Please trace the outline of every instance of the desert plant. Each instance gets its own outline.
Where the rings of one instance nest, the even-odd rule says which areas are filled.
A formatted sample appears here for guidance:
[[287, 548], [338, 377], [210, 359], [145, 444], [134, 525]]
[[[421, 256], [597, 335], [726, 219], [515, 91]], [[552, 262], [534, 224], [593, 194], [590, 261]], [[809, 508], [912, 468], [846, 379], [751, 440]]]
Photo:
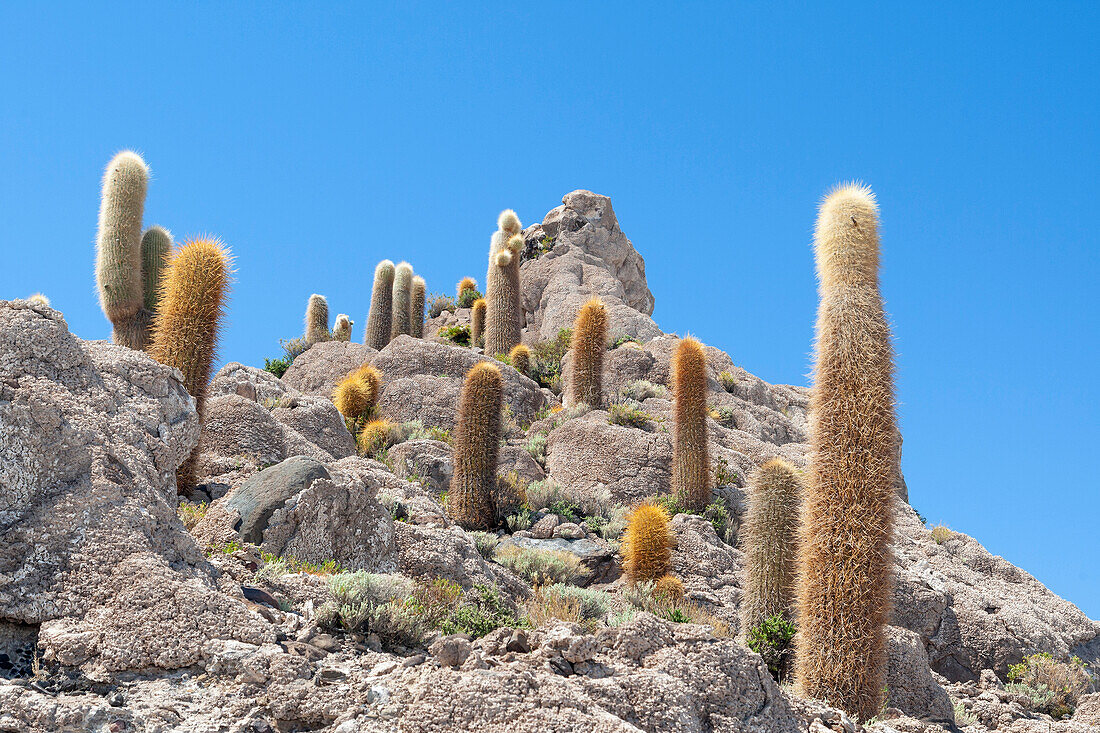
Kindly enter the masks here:
[[493, 558], [495, 562], [515, 572], [533, 585], [540, 585], [572, 583], [581, 572], [581, 563], [574, 554], [559, 550], [545, 550], [509, 545], [502, 548], [498, 548]]
[[506, 354], [520, 341], [522, 311], [520, 302], [519, 255], [523, 245], [520, 222], [514, 211], [506, 210], [498, 217], [498, 230], [492, 234], [487, 272], [485, 298], [487, 305], [484, 338], [484, 350], [487, 355]]
[[524, 448], [535, 460], [541, 466], [545, 467], [546, 460], [547, 436], [545, 433], [537, 433], [529, 438], [524, 444]]
[[459, 283], [455, 303], [458, 308], [471, 308], [472, 304], [482, 297], [482, 294], [477, 290], [475, 281], [471, 278], [466, 277]]
[[796, 626], [784, 615], [772, 615], [765, 618], [758, 623], [748, 628], [742, 626], [742, 633], [745, 645], [762, 656], [775, 681], [782, 683], [789, 679], [793, 651], [792, 644], [796, 631]]
[[102, 310], [113, 325], [113, 342], [140, 350], [145, 349], [150, 333], [150, 324], [155, 314], [146, 310], [143, 279], [142, 224], [149, 170], [142, 158], [132, 151], [122, 151], [108, 163], [103, 177], [96, 250], [96, 281]]
[[718, 376], [718, 381], [726, 392], [732, 393], [737, 387], [739, 380], [731, 371], [721, 371]]
[[463, 293], [470, 291], [476, 292], [477, 286], [476, 280], [470, 277], [463, 277], [456, 286], [456, 299], [460, 299]]
[[651, 425], [651, 417], [635, 403], [620, 402], [610, 405], [608, 423], [613, 424], [642, 429], [648, 429]]
[[470, 345], [475, 347], [483, 342], [487, 304], [484, 298], [478, 298], [473, 303], [471, 309], [471, 318]]
[[182, 522], [185, 528], [189, 531], [205, 516], [209, 508], [209, 503], [202, 502], [194, 503], [186, 501], [181, 501], [177, 508], [177, 515]]
[[429, 306], [428, 307], [428, 317], [435, 318], [441, 315], [445, 311], [455, 312], [456, 307], [454, 301], [451, 297], [443, 294], [433, 294], [428, 297]]
[[659, 398], [663, 398], [667, 396], [668, 392], [664, 386], [645, 380], [632, 380], [620, 388], [618, 395], [620, 401], [624, 401], [628, 400], [638, 402], [643, 402], [647, 399], [655, 397]]
[[305, 317], [305, 328], [304, 339], [308, 345], [331, 340], [331, 335], [328, 328], [329, 310], [326, 298], [322, 295], [312, 294], [308, 299]]
[[562, 363], [565, 355], [569, 349], [573, 333], [572, 329], [561, 329], [554, 338], [537, 342], [531, 346], [532, 362], [532, 372], [531, 377], [542, 386], [552, 390], [556, 394], [561, 394], [561, 381]]
[[467, 346], [471, 345], [471, 334], [470, 327], [466, 325], [455, 325], [441, 328], [437, 331], [439, 336], [461, 346]]
[[378, 263], [375, 270], [370, 307], [365, 334], [365, 344], [377, 350], [384, 348], [390, 341], [392, 321], [392, 300], [395, 277], [395, 266], [391, 260], [386, 259]]
[[172, 238], [170, 232], [163, 227], [154, 225], [143, 233], [141, 243], [143, 291], [145, 311], [152, 317], [159, 311], [159, 301], [161, 293], [160, 283], [163, 272], [172, 249]]
[[492, 494], [496, 481], [496, 468], [502, 433], [503, 382], [500, 371], [495, 365], [484, 361], [475, 365], [466, 375], [462, 390], [454, 434], [454, 468], [448, 496], [448, 511], [455, 522], [468, 529], [487, 529], [497, 520]]
[[822, 203], [814, 235], [820, 298], [817, 320], [813, 394], [810, 407], [811, 465], [802, 524], [797, 601], [799, 624], [795, 673], [801, 696], [824, 700], [865, 720], [880, 712], [885, 675], [885, 628], [891, 608], [893, 562], [890, 549], [894, 520], [895, 481], [899, 470], [890, 334], [879, 289], [878, 209], [873, 193], [865, 185], [845, 184], [830, 193]]
[[342, 313], [337, 315], [332, 332], [332, 339], [336, 341], [350, 342], [351, 338], [353, 322], [347, 314]]
[[508, 356], [509, 362], [519, 373], [525, 376], [529, 376], [530, 370], [530, 351], [528, 347], [522, 344], [517, 344], [511, 351]]
[[603, 358], [606, 351], [607, 323], [607, 314], [606, 309], [599, 297], [593, 297], [584, 304], [579, 311], [575, 321], [571, 345], [572, 355], [572, 372], [567, 394], [567, 404], [572, 405], [584, 403], [596, 408], [600, 407], [603, 401], [602, 390], [602, 376]]
[[41, 293], [34, 293], [27, 297], [27, 301], [33, 304], [50, 307], [50, 301], [48, 297]]
[[931, 534], [934, 541], [938, 544], [942, 544], [952, 537], [954, 533], [946, 526], [941, 524], [931, 528]]
[[489, 532], [479, 531], [469, 532], [479, 553], [487, 560], [492, 560], [496, 549], [500, 542], [500, 538], [495, 534]]
[[413, 276], [411, 290], [409, 321], [410, 323], [409, 334], [415, 338], [423, 338], [425, 314], [426, 282], [422, 276]]
[[378, 459], [384, 451], [404, 438], [401, 426], [384, 419], [377, 419], [367, 422], [360, 431], [357, 437], [358, 451], [360, 455]]
[[623, 569], [628, 579], [632, 582], [655, 580], [669, 573], [671, 569], [671, 552], [674, 542], [669, 525], [669, 516], [663, 508], [648, 502], [643, 502], [632, 511], [628, 519], [622, 546]]
[[411, 294], [413, 275], [413, 268], [408, 262], [402, 262], [396, 265], [392, 289], [391, 324], [390, 337], [391, 341], [401, 335], [410, 335], [411, 311]]
[[711, 502], [711, 479], [706, 422], [707, 414], [707, 391], [706, 356], [701, 344], [693, 338], [684, 338], [674, 352], [670, 366], [672, 389], [675, 398], [674, 407], [672, 482], [674, 490], [691, 510], [700, 511]]
[[793, 617], [793, 605], [797, 579], [798, 526], [801, 497], [801, 483], [793, 468], [782, 459], [772, 459], [755, 471], [751, 478], [746, 510], [741, 532], [742, 549], [745, 554], [742, 575], [743, 594], [740, 606], [741, 630], [744, 635], [774, 617], [788, 619]]
[[1056, 719], [1061, 719], [1071, 716], [1076, 708], [1081, 696], [1097, 690], [1097, 680], [1090, 675], [1087, 665], [1075, 655], [1067, 661], [1058, 661], [1050, 653], [1037, 653], [1025, 657], [1021, 663], [1009, 666], [1007, 677], [1009, 682], [1005, 689], [1027, 697], [1029, 707], [1037, 712], [1046, 714]]
[[379, 393], [380, 378], [377, 371], [371, 365], [364, 365], [361, 369], [348, 375], [338, 383], [333, 393], [333, 402], [345, 420], [355, 423], [371, 415], [376, 405]]

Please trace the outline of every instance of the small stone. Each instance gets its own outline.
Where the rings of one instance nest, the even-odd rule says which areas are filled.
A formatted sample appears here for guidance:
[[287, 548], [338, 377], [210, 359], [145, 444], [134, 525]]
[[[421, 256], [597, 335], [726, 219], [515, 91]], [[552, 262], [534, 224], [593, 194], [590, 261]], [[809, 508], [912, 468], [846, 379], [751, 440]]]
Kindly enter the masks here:
[[408, 657], [402, 662], [402, 666], [408, 668], [420, 665], [427, 659], [424, 654], [417, 654]]
[[584, 539], [585, 533], [583, 529], [578, 524], [569, 522], [558, 525], [554, 530], [552, 537], [572, 540], [577, 539]]
[[339, 649], [340, 645], [339, 641], [331, 635], [322, 633], [314, 636], [309, 643], [313, 646], [327, 652], [333, 652]]
[[429, 647], [429, 652], [441, 666], [456, 668], [463, 664], [472, 651], [472, 646], [469, 640], [459, 635], [448, 635], [440, 638]]
[[526, 633], [522, 630], [516, 629], [511, 635], [505, 647], [508, 652], [521, 653], [526, 653], [530, 651], [530, 647]]
[[537, 521], [529, 530], [531, 537], [537, 539], [548, 539], [552, 537], [561, 520], [556, 514], [550, 514]]

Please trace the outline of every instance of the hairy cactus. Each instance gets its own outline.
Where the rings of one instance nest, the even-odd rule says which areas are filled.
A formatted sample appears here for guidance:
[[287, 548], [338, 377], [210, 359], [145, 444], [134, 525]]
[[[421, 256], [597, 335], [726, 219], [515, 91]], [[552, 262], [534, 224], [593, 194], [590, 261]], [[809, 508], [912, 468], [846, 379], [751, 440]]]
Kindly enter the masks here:
[[845, 184], [832, 191], [821, 204], [814, 237], [820, 300], [817, 319], [813, 393], [810, 410], [811, 462], [802, 520], [797, 601], [799, 628], [796, 649], [796, 677], [803, 696], [824, 700], [866, 720], [880, 711], [885, 674], [885, 627], [891, 610], [893, 562], [890, 549], [894, 520], [895, 481], [899, 470], [890, 334], [879, 288], [878, 208], [873, 193], [865, 185]]
[[41, 293], [35, 293], [27, 297], [28, 301], [35, 304], [47, 306], [50, 306], [50, 301], [48, 297]]
[[529, 348], [523, 344], [518, 344], [513, 348], [509, 354], [509, 360], [512, 366], [521, 374], [528, 377], [530, 374], [530, 364], [531, 356]]
[[792, 467], [781, 459], [772, 459], [756, 470], [750, 479], [747, 507], [740, 535], [744, 557], [742, 584], [743, 594], [740, 606], [741, 634], [743, 638], [769, 618], [775, 616], [792, 619], [796, 581], [800, 503], [802, 491], [800, 480]]
[[672, 389], [675, 401], [674, 406], [672, 483], [674, 490], [688, 509], [701, 512], [711, 501], [711, 476], [706, 422], [708, 413], [707, 394], [706, 356], [701, 344], [693, 338], [684, 338], [676, 348], [670, 365]]
[[519, 234], [522, 228], [519, 217], [513, 209], [505, 209], [498, 217], [498, 229], [509, 236]]
[[393, 262], [387, 259], [378, 263], [375, 271], [370, 308], [367, 324], [364, 344], [378, 350], [383, 348], [390, 342], [392, 310], [392, 293], [395, 277], [395, 267]]
[[394, 340], [397, 336], [410, 333], [411, 290], [413, 277], [413, 268], [408, 262], [401, 262], [396, 266], [392, 292], [392, 312], [390, 340]]
[[629, 515], [622, 543], [623, 571], [632, 583], [643, 581], [653, 581], [668, 575], [671, 569], [671, 551], [674, 543], [669, 524], [669, 516], [664, 508], [649, 502], [644, 502], [636, 507]]
[[415, 276], [412, 280], [411, 292], [410, 315], [410, 335], [416, 338], [423, 338], [425, 314], [426, 286], [426, 282], [423, 277]]
[[342, 313], [337, 315], [332, 333], [332, 337], [334, 341], [350, 342], [351, 338], [353, 322], [347, 314]]
[[568, 405], [573, 406], [583, 403], [595, 408], [602, 404], [602, 372], [603, 360], [607, 345], [607, 316], [606, 309], [599, 297], [593, 297], [582, 306], [576, 318], [571, 341], [572, 361], [572, 373], [568, 391]]
[[493, 499], [502, 426], [503, 381], [499, 370], [495, 365], [483, 361], [475, 365], [466, 375], [461, 393], [456, 425], [453, 436], [454, 454], [454, 470], [447, 501], [447, 510], [454, 521], [467, 529], [488, 529], [496, 523], [495, 508]]
[[470, 277], [464, 277], [459, 282], [456, 289], [456, 301], [461, 299], [462, 293], [468, 290], [476, 291], [477, 287], [476, 280]]
[[331, 336], [328, 328], [329, 312], [327, 301], [324, 296], [317, 294], [312, 294], [308, 300], [305, 318], [305, 341], [309, 345], [330, 340]]
[[486, 355], [508, 354], [513, 347], [520, 342], [522, 326], [522, 310], [520, 300], [519, 252], [522, 245], [522, 237], [517, 234], [521, 224], [513, 211], [505, 210], [498, 219], [498, 229], [491, 238], [485, 297], [487, 305], [484, 338], [484, 350]]
[[333, 403], [344, 418], [349, 421], [357, 421], [372, 409], [370, 386], [353, 372], [338, 383], [333, 392]]
[[97, 239], [96, 276], [101, 308], [113, 325], [113, 342], [138, 350], [145, 349], [152, 315], [144, 306], [142, 263], [142, 221], [149, 174], [149, 169], [140, 156], [130, 151], [123, 151], [114, 157], [107, 166], [103, 179]]
[[361, 367], [354, 372], [354, 376], [365, 383], [368, 395], [368, 400], [372, 409], [376, 406], [382, 390], [382, 380], [381, 373], [372, 365], [368, 363], [364, 363]]
[[400, 430], [399, 426], [384, 419], [375, 419], [367, 423], [362, 429], [357, 437], [358, 452], [362, 455], [368, 457], [376, 457], [400, 439], [397, 434]]
[[172, 248], [172, 238], [170, 232], [165, 228], [154, 225], [144, 232], [141, 242], [143, 290], [144, 308], [151, 316], [156, 314], [159, 308], [160, 288], [160, 281], [168, 258]]
[[472, 303], [471, 314], [471, 346], [477, 347], [483, 340], [487, 305], [485, 298], [479, 298]]

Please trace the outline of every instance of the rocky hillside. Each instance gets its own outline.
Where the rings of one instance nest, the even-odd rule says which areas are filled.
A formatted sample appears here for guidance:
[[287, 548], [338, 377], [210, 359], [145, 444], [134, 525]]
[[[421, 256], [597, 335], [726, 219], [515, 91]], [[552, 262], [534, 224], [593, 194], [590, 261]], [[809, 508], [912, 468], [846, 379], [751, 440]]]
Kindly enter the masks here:
[[[296, 358], [283, 377], [233, 361], [212, 379], [202, 430], [179, 371], [158, 364], [141, 352], [71, 335], [61, 314], [38, 302], [0, 301], [0, 731], [769, 731], [1083, 731], [1100, 729], [1100, 693], [1085, 694], [1071, 715], [1052, 711], [1008, 679], [1011, 666], [1036, 653], [1100, 663], [1100, 624], [967, 535], [928, 529], [909, 505], [904, 478], [897, 477], [894, 614], [889, 631], [888, 703], [876, 720], [860, 722], [776, 683], [763, 659], [736, 641], [743, 555], [737, 542], [749, 473], [773, 456], [806, 466], [809, 389], [763, 382], [715, 347], [707, 347], [708, 433], [719, 499], [705, 514], [675, 513], [672, 567], [684, 590], [674, 598], [647, 596], [623, 580], [619, 544], [625, 510], [640, 500], [669, 492], [671, 476], [669, 361], [679, 339], [656, 325], [643, 259], [623, 232], [607, 197], [577, 190], [523, 234], [522, 302], [526, 323], [523, 338], [538, 359], [565, 365], [557, 380], [535, 380], [501, 364], [507, 418], [499, 463], [506, 530], [475, 534], [452, 524], [443, 507], [454, 469], [451, 440], [463, 377], [485, 355], [437, 336], [441, 328], [470, 323], [469, 309], [445, 310], [425, 325], [425, 339], [401, 335], [380, 350], [338, 340], [317, 343]], [[613, 347], [604, 360], [605, 409], [563, 409], [557, 385], [571, 378], [559, 336], [592, 294], [606, 303]], [[364, 457], [330, 398], [336, 383], [367, 362], [384, 377], [377, 411], [393, 425], [384, 450]], [[197, 444], [198, 490], [180, 500], [174, 472]]]

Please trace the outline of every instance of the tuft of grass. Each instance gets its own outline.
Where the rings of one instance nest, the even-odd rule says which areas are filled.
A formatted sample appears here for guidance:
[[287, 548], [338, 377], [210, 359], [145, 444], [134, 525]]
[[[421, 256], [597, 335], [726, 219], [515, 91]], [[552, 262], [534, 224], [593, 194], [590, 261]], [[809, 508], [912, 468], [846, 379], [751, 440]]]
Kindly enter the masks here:
[[580, 624], [591, 633], [597, 629], [607, 614], [610, 603], [610, 597], [606, 592], [559, 584], [535, 589], [535, 593], [527, 608], [527, 619], [532, 627], [539, 628], [560, 620]]
[[942, 544], [953, 536], [953, 531], [943, 524], [941, 524], [932, 528], [931, 533], [932, 537], [937, 544]]
[[314, 575], [333, 575], [347, 572], [349, 571], [331, 558], [320, 563], [314, 563], [299, 560], [291, 556], [278, 556], [265, 551], [260, 552], [261, 559], [264, 564], [256, 573], [256, 579], [275, 578], [289, 574], [302, 573]]
[[739, 382], [738, 377], [729, 371], [721, 371], [718, 376], [718, 381], [726, 392], [730, 393], [734, 392]]
[[710, 626], [715, 637], [728, 637], [732, 634], [727, 623], [696, 604], [691, 603], [682, 598], [676, 598], [670, 593], [661, 591], [660, 581], [639, 581], [624, 589], [623, 596], [633, 607], [633, 612], [629, 611], [615, 615], [610, 621], [608, 625], [615, 626], [628, 622], [638, 611], [648, 612], [660, 618], [679, 623], [692, 623]]
[[556, 550], [540, 550], [511, 545], [497, 550], [493, 558], [495, 562], [515, 572], [533, 585], [564, 584], [572, 584], [581, 572], [581, 563], [572, 553]]
[[209, 503], [194, 503], [186, 501], [181, 501], [177, 508], [177, 515], [182, 522], [185, 528], [189, 531], [205, 516], [209, 508]]
[[668, 396], [668, 389], [662, 385], [657, 384], [646, 380], [632, 380], [624, 385], [618, 392], [619, 401], [626, 401], [643, 402], [647, 399], [652, 398], [663, 398]]
[[652, 418], [635, 403], [626, 402], [612, 403], [609, 409], [609, 423], [613, 424], [642, 429], [646, 429], [651, 426]]
[[952, 698], [952, 704], [954, 716], [954, 722], [957, 727], [964, 727], [978, 724], [978, 718], [969, 712], [961, 701]]

